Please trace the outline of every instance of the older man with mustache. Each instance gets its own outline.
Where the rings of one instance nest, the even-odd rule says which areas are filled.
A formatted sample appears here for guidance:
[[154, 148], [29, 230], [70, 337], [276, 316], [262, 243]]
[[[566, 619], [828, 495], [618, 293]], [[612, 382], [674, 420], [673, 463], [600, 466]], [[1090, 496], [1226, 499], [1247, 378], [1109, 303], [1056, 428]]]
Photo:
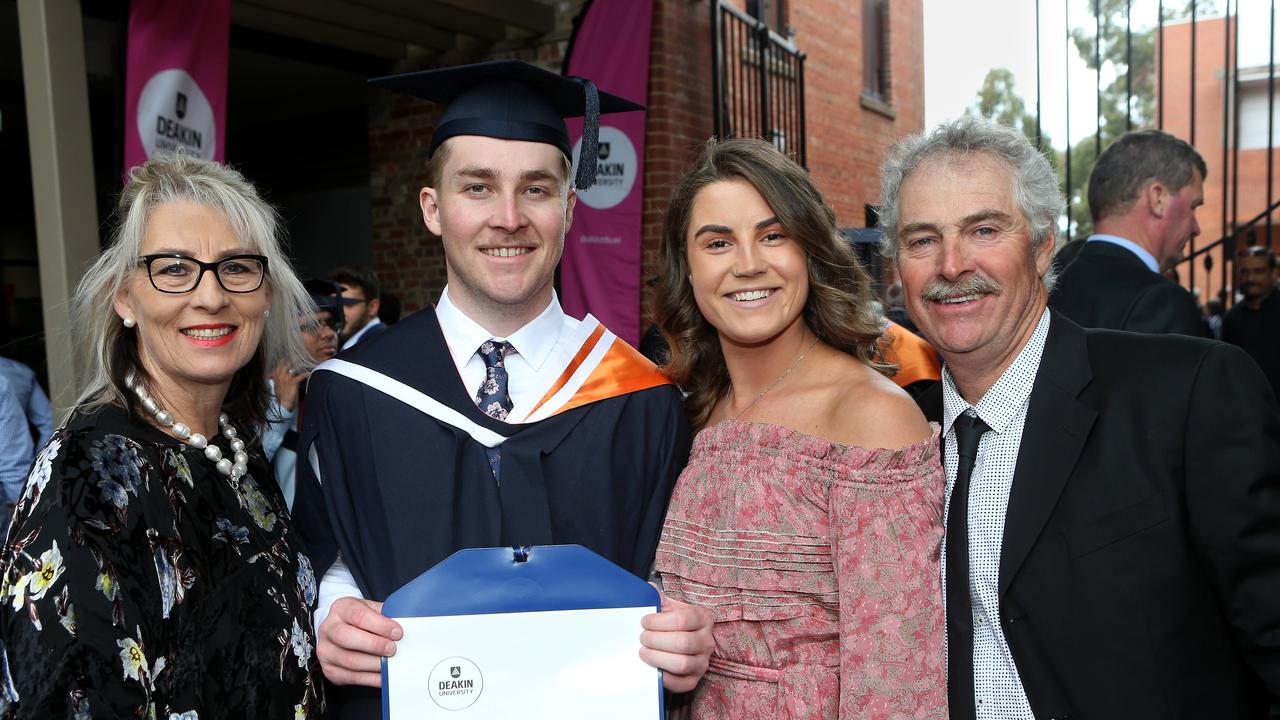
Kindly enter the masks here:
[[1255, 364], [1236, 347], [1188, 337], [1083, 329], [1046, 305], [1052, 278], [1053, 237], [1064, 204], [1052, 167], [1019, 132], [967, 117], [899, 143], [884, 165], [881, 219], [886, 254], [896, 262], [911, 316], [945, 359], [943, 383], [919, 399], [928, 416], [942, 425], [948, 493], [943, 571], [946, 598], [950, 713], [956, 719], [1088, 718], [1092, 719], [1265, 718], [1280, 702], [1280, 412]]

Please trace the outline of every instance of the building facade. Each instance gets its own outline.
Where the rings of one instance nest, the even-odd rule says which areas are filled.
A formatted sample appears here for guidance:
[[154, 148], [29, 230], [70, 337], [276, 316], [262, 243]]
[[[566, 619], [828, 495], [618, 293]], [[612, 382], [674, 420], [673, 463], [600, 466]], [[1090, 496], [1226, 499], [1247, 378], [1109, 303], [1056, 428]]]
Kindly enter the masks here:
[[[1266, 219], [1268, 206], [1280, 192], [1280, 103], [1269, 91], [1270, 69], [1265, 65], [1235, 66], [1236, 17], [1197, 18], [1194, 33], [1195, 53], [1190, 52], [1193, 44], [1192, 25], [1187, 21], [1166, 24], [1163, 33], [1163, 50], [1157, 56], [1163, 59], [1166, 87], [1159, 101], [1164, 130], [1192, 143], [1204, 158], [1209, 172], [1204, 184], [1205, 203], [1196, 214], [1202, 233], [1185, 253], [1205, 248], [1229, 234], [1238, 234], [1233, 241], [1219, 245], [1178, 266], [1179, 280], [1203, 302], [1213, 298], [1229, 297], [1233, 286], [1230, 248], [1241, 249], [1253, 244], [1277, 248], [1280, 224], [1273, 212], [1270, 224]], [[1257, 35], [1253, 27], [1244, 29]]]

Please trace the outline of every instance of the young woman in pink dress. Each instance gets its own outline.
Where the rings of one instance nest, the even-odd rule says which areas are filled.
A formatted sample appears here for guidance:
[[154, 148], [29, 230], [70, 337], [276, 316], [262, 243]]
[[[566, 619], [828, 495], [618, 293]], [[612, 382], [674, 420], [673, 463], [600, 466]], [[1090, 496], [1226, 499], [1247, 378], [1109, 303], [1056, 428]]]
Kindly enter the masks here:
[[872, 302], [870, 281], [839, 232], [834, 215], [805, 171], [762, 140], [711, 141], [675, 192], [665, 220], [657, 316], [672, 349], [669, 372], [686, 392], [692, 425], [699, 430], [687, 468], [678, 480], [657, 552], [657, 566], [669, 595], [711, 610], [717, 647], [709, 671], [687, 703], [693, 718], [883, 719], [947, 717], [943, 614], [939, 567], [944, 484], [937, 431], [886, 375], [893, 370], [879, 362], [882, 325]]

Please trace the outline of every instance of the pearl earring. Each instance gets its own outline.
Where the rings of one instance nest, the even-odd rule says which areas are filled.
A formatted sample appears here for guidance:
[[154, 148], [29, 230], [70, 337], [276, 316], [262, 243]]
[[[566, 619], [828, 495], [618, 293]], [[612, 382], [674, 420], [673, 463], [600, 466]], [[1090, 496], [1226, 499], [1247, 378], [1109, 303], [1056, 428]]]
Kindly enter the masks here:
[[265, 311], [264, 312], [264, 318], [269, 318], [270, 314], [270, 310], [269, 309]]
[[132, 318], [127, 317], [123, 319], [123, 324], [125, 328], [133, 329], [136, 325], [136, 321]]

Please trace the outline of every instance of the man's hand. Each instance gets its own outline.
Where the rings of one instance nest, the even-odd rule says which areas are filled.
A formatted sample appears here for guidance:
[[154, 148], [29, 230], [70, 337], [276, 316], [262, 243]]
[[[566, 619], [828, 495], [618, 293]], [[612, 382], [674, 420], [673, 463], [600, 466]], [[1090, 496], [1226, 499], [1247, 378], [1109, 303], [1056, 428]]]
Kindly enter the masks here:
[[297, 405], [300, 385], [308, 378], [309, 373], [296, 373], [291, 365], [282, 361], [271, 375], [274, 385], [274, 389], [277, 401], [284, 410], [293, 412]]
[[707, 670], [710, 656], [716, 646], [712, 632], [713, 621], [711, 614], [703, 608], [668, 598], [660, 593], [662, 611], [645, 616], [642, 620], [641, 648], [640, 655], [642, 660], [663, 672], [663, 684], [666, 689], [675, 692], [686, 692], [693, 689]]
[[343, 597], [334, 601], [328, 614], [318, 630], [317, 655], [326, 679], [338, 685], [356, 684], [372, 687], [381, 687], [381, 658], [393, 656], [396, 650], [394, 641], [402, 639], [403, 631], [399, 624], [381, 614], [382, 603], [351, 597]]

